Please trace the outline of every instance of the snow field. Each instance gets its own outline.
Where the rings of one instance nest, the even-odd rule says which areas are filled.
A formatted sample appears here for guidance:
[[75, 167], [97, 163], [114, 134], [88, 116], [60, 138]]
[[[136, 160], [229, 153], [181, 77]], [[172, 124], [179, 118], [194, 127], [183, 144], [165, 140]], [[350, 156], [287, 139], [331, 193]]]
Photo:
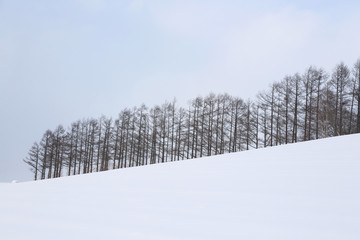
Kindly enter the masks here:
[[213, 239], [301, 239], [328, 240], [337, 239], [356, 240], [360, 238], [360, 134], [356, 134], [301, 143], [177, 162], [132, 168], [33, 182], [0, 184], [0, 239], [144, 239], [148, 240]]

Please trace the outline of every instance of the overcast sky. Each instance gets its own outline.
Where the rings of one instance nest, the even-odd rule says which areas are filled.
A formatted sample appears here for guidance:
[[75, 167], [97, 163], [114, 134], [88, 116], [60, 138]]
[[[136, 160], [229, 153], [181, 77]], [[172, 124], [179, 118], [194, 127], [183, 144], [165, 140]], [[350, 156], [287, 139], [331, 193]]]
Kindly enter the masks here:
[[122, 1], [86, 0], [39, 1], [0, 0], [0, 181], [31, 180], [33, 175], [22, 161], [34, 141], [39, 141], [46, 129], [54, 129], [59, 123], [67, 127], [72, 122], [79, 119], [104, 115], [114, 118], [125, 107], [138, 106], [142, 103], [152, 106], [176, 98], [181, 105], [185, 105], [189, 99], [210, 93], [226, 93], [246, 99], [254, 97], [258, 91], [266, 89], [271, 82], [281, 80], [285, 75], [304, 71], [309, 65], [316, 65], [330, 72], [336, 64], [342, 61], [351, 66], [360, 56], [360, 1], [334, 1], [316, 0], [294, 1], [248, 0], [196, 1], [126, 0]]

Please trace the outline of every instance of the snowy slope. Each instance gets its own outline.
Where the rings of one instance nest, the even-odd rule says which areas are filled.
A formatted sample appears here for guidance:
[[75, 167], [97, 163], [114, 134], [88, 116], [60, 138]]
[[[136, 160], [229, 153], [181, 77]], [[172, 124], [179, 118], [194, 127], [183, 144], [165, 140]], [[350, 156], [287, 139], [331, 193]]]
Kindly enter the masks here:
[[360, 239], [360, 134], [321, 140], [192, 160], [90, 174], [43, 181], [12, 184], [0, 184], [0, 239], [142, 239], [146, 240], [159, 239], [169, 240], [176, 239], [275, 239], [323, 240], [339, 239], [343, 240]]

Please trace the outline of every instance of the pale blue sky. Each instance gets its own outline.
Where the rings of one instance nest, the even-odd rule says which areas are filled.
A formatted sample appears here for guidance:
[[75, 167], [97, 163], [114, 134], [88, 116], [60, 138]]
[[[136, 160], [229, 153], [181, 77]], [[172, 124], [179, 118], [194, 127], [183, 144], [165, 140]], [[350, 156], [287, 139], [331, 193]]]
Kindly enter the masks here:
[[152, 106], [174, 98], [183, 106], [188, 99], [213, 92], [226, 93], [245, 98], [253, 98], [259, 90], [266, 89], [269, 83], [281, 79], [284, 75], [302, 71], [308, 66], [314, 64], [330, 71], [340, 61], [352, 65], [360, 55], [359, 33], [360, 5], [357, 1], [174, 1], [148, 1], [144, 0], [114, 1], [97, 0], [35, 1], [0, 0], [0, 176], [0, 181], [29, 180], [33, 176], [22, 161], [34, 141], [38, 141], [46, 129], [53, 129], [59, 124], [66, 126], [78, 119], [103, 115], [115, 117], [125, 107], [139, 106], [142, 102]]

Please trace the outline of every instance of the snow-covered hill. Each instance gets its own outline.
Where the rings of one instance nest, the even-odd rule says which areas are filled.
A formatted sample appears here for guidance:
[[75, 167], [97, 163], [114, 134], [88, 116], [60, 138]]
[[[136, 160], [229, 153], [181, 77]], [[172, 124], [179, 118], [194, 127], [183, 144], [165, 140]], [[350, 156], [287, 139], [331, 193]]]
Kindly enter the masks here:
[[321, 140], [192, 160], [104, 172], [35, 182], [0, 184], [0, 239], [122, 239], [161, 240], [208, 239], [265, 239], [318, 240], [323, 239], [356, 240], [360, 239], [360, 134]]

